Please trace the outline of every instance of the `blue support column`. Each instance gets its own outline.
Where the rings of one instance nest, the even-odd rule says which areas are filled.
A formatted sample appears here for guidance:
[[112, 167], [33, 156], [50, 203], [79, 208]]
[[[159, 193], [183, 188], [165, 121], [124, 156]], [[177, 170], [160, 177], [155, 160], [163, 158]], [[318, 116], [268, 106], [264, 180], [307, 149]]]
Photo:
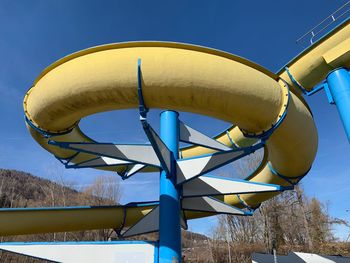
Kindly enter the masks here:
[[350, 143], [350, 77], [348, 71], [344, 68], [339, 68], [329, 73], [327, 77], [327, 81], [330, 91], [338, 110], [341, 119], [346, 133]]
[[[171, 171], [169, 175], [164, 171], [161, 172], [160, 177], [160, 213], [159, 244], [159, 263], [170, 263], [181, 262], [181, 236], [180, 213], [180, 197], [178, 189], [176, 187], [176, 169], [175, 160], [172, 160]], [[161, 113], [160, 118], [160, 137], [173, 154], [174, 159], [178, 159], [179, 139], [179, 125], [178, 114], [177, 112], [168, 110]]]

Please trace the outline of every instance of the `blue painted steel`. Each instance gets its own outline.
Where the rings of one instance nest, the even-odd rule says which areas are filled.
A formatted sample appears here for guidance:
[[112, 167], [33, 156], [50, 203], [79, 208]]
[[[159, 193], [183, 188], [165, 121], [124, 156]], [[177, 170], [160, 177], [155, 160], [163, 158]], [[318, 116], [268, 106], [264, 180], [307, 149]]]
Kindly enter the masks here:
[[323, 89], [324, 89], [327, 94], [328, 89], [328, 85], [326, 81], [323, 81], [321, 82], [315, 86], [314, 86], [312, 90], [309, 91], [305, 94], [308, 96], [314, 95], [315, 94]]
[[240, 194], [236, 194], [237, 198], [238, 198], [241, 205], [247, 209], [253, 214], [253, 213], [255, 209], [247, 204], [241, 197]]
[[88, 245], [92, 244], [92, 245], [96, 244], [101, 245], [109, 245], [130, 244], [150, 244], [155, 246], [156, 247], [157, 246], [157, 242], [153, 241], [149, 241], [135, 240], [136, 241], [130, 240], [120, 240], [116, 241], [74, 241], [54, 242], [0, 242], [1, 246], [6, 245], [4, 246], [10, 245], [8, 246], [16, 245], [20, 245], [18, 246], [25, 245]]
[[159, 243], [157, 242], [153, 245], [155, 245], [154, 248], [155, 248], [154, 255], [154, 263], [158, 263], [159, 261], [159, 255], [158, 257], [159, 253]]
[[335, 102], [329, 88], [329, 86], [327, 82], [324, 84], [324, 88], [329, 104], [335, 104]]
[[293, 76], [290, 72], [288, 67], [286, 65], [285, 69], [290, 79], [301, 91], [304, 95], [309, 96], [313, 95], [322, 90], [323, 88], [327, 96], [328, 101], [330, 104], [334, 104], [335, 103], [329, 88], [327, 81], [324, 80], [315, 86], [314, 86], [312, 90], [309, 91], [304, 88]]
[[148, 201], [144, 202], [131, 202], [124, 205], [104, 206], [77, 206], [57, 207], [43, 207], [23, 208], [0, 208], [0, 212], [19, 211], [37, 211], [58, 210], [66, 210], [87, 209], [100, 209], [113, 208], [134, 207], [141, 207], [158, 205], [160, 203], [157, 201]]
[[137, 92], [138, 90], [139, 107], [140, 117], [141, 119], [145, 119], [149, 110], [146, 106], [143, 98], [142, 87], [142, 77], [141, 64], [141, 60], [139, 57], [138, 61], [137, 70], [138, 88]]
[[[281, 174], [276, 170], [275, 170], [270, 162], [267, 163], [268, 167], [273, 174], [284, 180], [290, 184], [292, 185], [290, 186], [284, 186], [285, 190], [292, 190], [293, 188], [293, 186], [297, 185], [302, 178], [306, 176], [306, 174], [310, 171], [311, 167], [303, 174], [295, 177], [289, 177]], [[282, 185], [281, 187], [283, 187]]]
[[241, 130], [245, 137], [250, 138], [256, 138], [261, 140], [261, 142], [267, 141], [268, 139], [274, 132], [283, 122], [287, 114], [291, 98], [289, 87], [287, 83], [281, 79], [285, 84], [288, 89], [288, 99], [283, 112], [282, 114], [276, 123], [271, 126], [272, 127], [265, 131], [264, 131], [260, 134], [248, 134], [243, 130], [241, 128]]
[[176, 186], [176, 168], [175, 161], [178, 157], [179, 141], [179, 125], [178, 114], [177, 112], [168, 110], [161, 113], [160, 118], [160, 136], [168, 148], [172, 153], [173, 158], [171, 168], [171, 173], [167, 174], [164, 170], [160, 173], [160, 213], [159, 244], [159, 263], [181, 262], [181, 238], [180, 209], [180, 199], [179, 190]]
[[146, 135], [150, 141], [151, 145], [152, 145], [155, 152], [160, 162], [161, 166], [162, 169], [167, 171], [167, 175], [171, 173], [168, 169], [166, 161], [166, 154], [165, 150], [166, 150], [168, 154], [170, 151], [161, 138], [158, 138], [165, 147], [165, 149], [161, 149], [157, 144], [156, 139], [156, 137], [160, 137], [158, 135], [153, 129], [146, 119], [142, 119], [144, 120], [141, 120], [144, 131], [145, 131]]
[[327, 77], [328, 86], [338, 110], [341, 119], [347, 136], [349, 143], [350, 141], [350, 77], [347, 69], [343, 68], [339, 68], [329, 73]]
[[286, 72], [293, 84], [297, 86], [303, 94], [307, 95], [308, 91], [296, 80], [289, 70], [289, 69], [286, 65], [285, 68]]
[[36, 126], [35, 125], [34, 123], [25, 116], [25, 122], [32, 128], [38, 132], [44, 137], [48, 138], [56, 136], [64, 135], [69, 133], [74, 129], [77, 124], [78, 126], [78, 122], [74, 124], [74, 126], [67, 130], [68, 131], [54, 133], [46, 131]]
[[226, 134], [231, 144], [231, 148], [235, 149], [238, 148], [239, 148], [232, 138], [231, 137], [228, 130], [226, 130]]
[[121, 224], [116, 228], [114, 230], [118, 237], [118, 238], [122, 239], [122, 232], [125, 226], [126, 219], [127, 215], [127, 206], [124, 206], [123, 211], [123, 219]]

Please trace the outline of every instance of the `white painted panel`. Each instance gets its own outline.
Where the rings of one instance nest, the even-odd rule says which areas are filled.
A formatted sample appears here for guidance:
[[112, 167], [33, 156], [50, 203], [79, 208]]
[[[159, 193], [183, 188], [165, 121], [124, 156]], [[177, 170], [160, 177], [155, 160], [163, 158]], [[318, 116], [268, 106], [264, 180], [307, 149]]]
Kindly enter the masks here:
[[127, 172], [125, 176], [127, 177], [131, 176], [136, 173], [143, 169], [145, 166], [146, 168], [146, 165], [138, 164], [135, 165]]
[[211, 155], [190, 159], [177, 160], [177, 183], [179, 184], [185, 181], [213, 170], [218, 168], [228, 163], [238, 159], [248, 154], [249, 153], [242, 150], [235, 150], [237, 151], [232, 151], [215, 153]]
[[182, 209], [183, 209], [207, 212], [220, 213], [229, 214], [240, 215], [244, 215], [245, 213], [244, 211], [235, 207], [229, 205], [221, 201], [211, 197], [187, 197], [189, 198], [184, 198], [182, 201]]
[[104, 157], [101, 157], [97, 158], [80, 163], [77, 163], [76, 166], [80, 168], [88, 167], [101, 166], [114, 166], [119, 165], [130, 164], [130, 162], [122, 160], [115, 159], [113, 158]]
[[11, 243], [0, 244], [0, 249], [35, 257], [57, 262], [70, 263], [84, 262], [85, 263], [98, 263], [102, 262], [107, 263], [153, 263], [155, 256], [155, 245], [150, 243], [142, 242], [95, 242], [97, 243], [91, 242], [69, 242], [65, 243], [46, 243], [48, 244], [26, 243], [10, 245]]
[[130, 162], [124, 160], [114, 159], [116, 158], [105, 157], [101, 157], [101, 158], [106, 164], [110, 165], [114, 165], [129, 164]]
[[[292, 252], [285, 256], [286, 255], [277, 255], [277, 262], [280, 263], [350, 263], [350, 257], [329, 256], [321, 255], [314, 254], [310, 253]], [[252, 258], [252, 262], [255, 263], [269, 263], [274, 262], [274, 258], [272, 254], [267, 254], [253, 253]]]
[[255, 183], [247, 181], [241, 180], [235, 180], [222, 177], [202, 176], [185, 183], [183, 186], [183, 196], [201, 196], [210, 195], [225, 194], [229, 194], [250, 193], [257, 192], [278, 191], [280, 188], [280, 186], [276, 185]]
[[190, 143], [203, 146], [206, 147], [219, 150], [228, 150], [232, 149], [206, 135], [188, 126], [182, 122], [181, 121], [179, 126], [180, 132], [180, 139], [181, 141]]
[[205, 168], [209, 162], [212, 156], [207, 156], [205, 157], [192, 159], [180, 160], [177, 163], [177, 182], [180, 183], [186, 180], [188, 180], [202, 173]]
[[124, 145], [104, 144], [86, 143], [80, 144], [82, 143], [69, 143], [68, 146], [62, 146], [65, 148], [71, 148], [77, 150], [82, 150], [92, 154], [105, 156], [128, 161], [132, 161], [144, 163], [159, 166], [159, 162], [158, 158], [153, 149], [151, 145]]
[[[295, 255], [297, 256], [305, 262], [316, 263], [350, 263], [350, 258], [348, 257], [327, 256], [323, 255], [319, 255], [315, 254], [298, 252], [294, 252]], [[289, 253], [292, 254], [293, 254], [293, 253]]]

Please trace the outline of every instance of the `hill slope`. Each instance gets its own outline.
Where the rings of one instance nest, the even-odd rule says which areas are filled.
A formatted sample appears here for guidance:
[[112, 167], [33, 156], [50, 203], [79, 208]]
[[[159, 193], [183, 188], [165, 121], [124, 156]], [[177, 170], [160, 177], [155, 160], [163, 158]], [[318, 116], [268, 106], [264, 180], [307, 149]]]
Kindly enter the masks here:
[[[0, 207], [5, 208], [28, 207], [38, 207], [88, 205], [114, 205], [118, 203], [116, 201], [120, 196], [119, 186], [114, 177], [103, 177], [97, 178], [91, 186], [80, 191], [74, 189], [56, 182], [41, 178], [25, 172], [13, 170], [0, 169]], [[77, 232], [44, 234], [34, 235], [27, 235], [1, 238], [0, 242], [11, 241], [66, 241], [99, 240], [118, 239], [113, 229], [86, 231]], [[208, 237], [188, 231], [183, 231], [182, 236], [184, 252], [189, 259], [193, 253], [193, 245], [203, 250], [203, 246], [208, 247]], [[27, 257], [6, 252], [0, 252], [0, 262], [46, 262], [41, 260], [33, 259]], [[159, 234], [153, 233], [152, 234], [142, 235], [132, 239], [153, 240], [157, 240]], [[204, 250], [202, 254], [209, 253]]]

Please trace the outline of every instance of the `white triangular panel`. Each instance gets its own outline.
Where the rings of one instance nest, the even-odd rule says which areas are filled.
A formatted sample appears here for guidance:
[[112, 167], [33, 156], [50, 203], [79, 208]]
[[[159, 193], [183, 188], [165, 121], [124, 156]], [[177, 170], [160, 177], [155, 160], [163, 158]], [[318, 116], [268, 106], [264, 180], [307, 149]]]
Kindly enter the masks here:
[[126, 164], [130, 164], [130, 162], [124, 160], [114, 159], [116, 158], [105, 157], [101, 157], [102, 160], [108, 165], [117, 165]]
[[269, 263], [273, 262], [284, 263], [349, 263], [350, 261], [350, 257], [336, 256], [321, 255], [309, 253], [297, 252], [291, 252], [287, 255], [277, 255], [275, 256], [272, 254], [253, 253], [252, 256], [252, 263]]
[[177, 182], [178, 184], [190, 179], [201, 174], [205, 169], [211, 159], [212, 156], [206, 156], [201, 158], [187, 159], [177, 161]]
[[315, 263], [349, 263], [350, 261], [350, 257], [335, 256], [321, 255], [308, 253], [300, 252], [291, 252], [287, 255], [292, 259], [298, 257], [300, 258], [300, 262]]
[[102, 262], [107, 263], [127, 263], [132, 262], [153, 263], [156, 256], [155, 244], [141, 241], [120, 241], [116, 242], [68, 242], [46, 243], [0, 243], [0, 249], [20, 254], [34, 257], [55, 262], [70, 263], [84, 262], [85, 263], [98, 263]]
[[280, 191], [281, 187], [278, 185], [258, 183], [235, 179], [231, 179], [222, 177], [206, 176], [201, 176], [183, 184], [183, 197], [198, 196], [229, 194], [252, 193], [261, 192], [265, 192]]
[[123, 237], [127, 237], [158, 231], [159, 229], [159, 206], [157, 206], [154, 208], [138, 222], [132, 226], [122, 234]]
[[160, 166], [158, 158], [151, 145], [135, 145], [121, 144], [95, 143], [69, 143], [51, 142], [51, 144], [57, 145], [63, 148], [71, 149], [85, 152], [99, 156], [102, 156], [134, 162], [148, 164], [156, 166]]
[[130, 164], [130, 162], [124, 160], [120, 160], [112, 158], [106, 157], [100, 157], [80, 163], [75, 164], [74, 166], [78, 168], [92, 167], [101, 166], [114, 166], [121, 165]]
[[184, 198], [182, 201], [182, 209], [189, 210], [207, 212], [211, 212], [221, 214], [225, 214], [244, 215], [247, 213], [246, 212], [242, 210], [227, 204], [223, 202], [212, 197], [209, 197], [206, 196], [202, 197], [194, 197]]
[[179, 123], [180, 135], [180, 140], [184, 142], [190, 143], [218, 150], [229, 150], [232, 148], [227, 147], [227, 146], [196, 130], [188, 126], [182, 122]]
[[222, 166], [230, 162], [249, 154], [250, 153], [243, 150], [233, 150], [235, 151], [221, 152], [201, 157], [188, 159], [181, 159], [177, 161], [177, 183], [180, 184], [186, 181], [198, 176], [206, 173]]
[[124, 176], [125, 177], [129, 177], [133, 175], [141, 170], [145, 167], [146, 167], [146, 165], [140, 164], [135, 164], [129, 171], [128, 170]]

